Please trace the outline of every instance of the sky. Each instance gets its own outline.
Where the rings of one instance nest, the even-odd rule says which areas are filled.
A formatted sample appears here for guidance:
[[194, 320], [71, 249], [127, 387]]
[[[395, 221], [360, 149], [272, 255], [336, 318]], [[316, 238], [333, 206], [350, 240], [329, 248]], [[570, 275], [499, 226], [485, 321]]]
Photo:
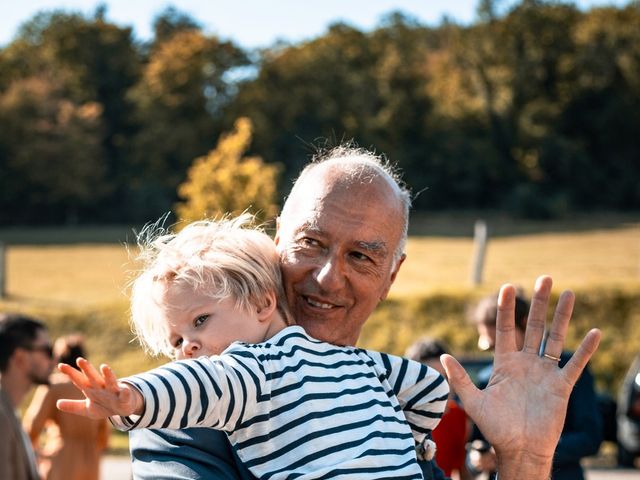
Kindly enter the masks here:
[[[135, 37], [141, 40], [150, 39], [153, 17], [171, 4], [182, 12], [189, 14], [203, 25], [205, 32], [217, 35], [226, 40], [232, 40], [245, 48], [268, 47], [278, 40], [297, 42], [322, 35], [330, 23], [342, 21], [363, 30], [373, 29], [384, 14], [398, 10], [411, 16], [428, 25], [436, 25], [446, 16], [459, 23], [467, 24], [474, 20], [477, 0], [303, 0], [116, 0], [1, 0], [0, 13], [0, 46], [7, 45], [14, 38], [19, 26], [39, 11], [61, 9], [92, 15], [100, 2], [107, 6], [107, 20], [123, 26], [133, 26]], [[603, 5], [625, 5], [627, 0], [574, 0], [581, 9]], [[501, 0], [500, 4], [506, 6], [513, 4], [515, 0]]]

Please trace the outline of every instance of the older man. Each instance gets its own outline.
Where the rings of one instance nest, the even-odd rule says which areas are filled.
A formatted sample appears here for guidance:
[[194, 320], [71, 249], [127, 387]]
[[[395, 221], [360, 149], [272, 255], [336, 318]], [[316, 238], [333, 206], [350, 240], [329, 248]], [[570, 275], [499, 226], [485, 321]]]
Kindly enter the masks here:
[[[380, 301], [385, 299], [405, 258], [404, 249], [406, 243], [410, 195], [390, 168], [369, 152], [339, 147], [307, 166], [293, 187], [280, 216], [275, 240], [280, 254], [287, 298], [297, 320], [313, 337], [343, 345], [356, 344], [362, 327]], [[568, 366], [560, 371], [555, 360], [561, 349], [572, 308], [572, 295], [564, 294], [559, 303], [551, 330], [554, 340], [547, 348], [547, 358], [538, 356], [551, 284], [550, 278], [542, 278], [536, 289], [535, 304], [530, 317], [531, 328], [523, 351], [516, 351], [513, 339], [513, 287], [507, 286], [501, 292], [496, 356], [496, 379], [485, 392], [477, 391], [460, 365], [450, 356], [443, 360], [454, 387], [482, 430], [496, 448], [502, 479], [540, 479], [548, 475], [555, 445], [558, 440], [571, 387], [597, 345], [599, 332], [591, 332]], [[199, 429], [186, 434], [167, 431], [139, 431], [131, 435], [134, 478], [252, 478], [238, 461], [221, 433]], [[440, 478], [441, 473], [428, 462], [423, 467], [425, 478]]]
[[22, 315], [10, 314], [0, 314], [0, 479], [33, 480], [39, 479], [34, 453], [31, 444], [16, 415], [16, 409], [32, 386], [38, 384], [46, 384], [53, 366], [52, 357], [52, 350], [46, 327], [40, 322]]

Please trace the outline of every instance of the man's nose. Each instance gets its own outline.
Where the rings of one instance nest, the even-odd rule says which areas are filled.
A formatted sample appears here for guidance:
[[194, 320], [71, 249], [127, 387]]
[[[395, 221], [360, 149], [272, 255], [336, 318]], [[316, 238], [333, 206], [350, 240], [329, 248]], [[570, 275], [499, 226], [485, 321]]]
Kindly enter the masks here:
[[317, 267], [315, 275], [317, 282], [321, 288], [326, 291], [336, 291], [344, 286], [346, 279], [346, 275], [344, 265], [342, 260], [333, 256], [327, 256]]

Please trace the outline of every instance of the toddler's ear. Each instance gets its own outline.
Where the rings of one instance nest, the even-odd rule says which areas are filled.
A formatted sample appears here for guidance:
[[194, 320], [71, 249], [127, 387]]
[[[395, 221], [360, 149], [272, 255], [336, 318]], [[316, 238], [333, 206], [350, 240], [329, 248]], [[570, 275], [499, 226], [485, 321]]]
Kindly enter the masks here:
[[267, 320], [271, 316], [275, 310], [277, 305], [276, 301], [276, 297], [274, 292], [269, 292], [264, 300], [263, 304], [257, 308], [258, 319], [261, 321]]

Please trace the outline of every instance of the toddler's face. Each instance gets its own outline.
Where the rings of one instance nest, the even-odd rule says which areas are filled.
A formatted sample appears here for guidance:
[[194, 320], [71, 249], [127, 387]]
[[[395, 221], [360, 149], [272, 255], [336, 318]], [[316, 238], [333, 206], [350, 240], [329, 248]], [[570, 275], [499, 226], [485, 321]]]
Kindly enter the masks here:
[[236, 308], [235, 299], [231, 298], [216, 300], [193, 290], [189, 288], [173, 285], [166, 289], [161, 302], [168, 306], [159, 312], [167, 328], [167, 339], [173, 350], [175, 359], [194, 358], [205, 355], [209, 356], [219, 354], [235, 341], [241, 341], [251, 343], [258, 343], [264, 340], [264, 328], [258, 317], [257, 308], [247, 311]]

